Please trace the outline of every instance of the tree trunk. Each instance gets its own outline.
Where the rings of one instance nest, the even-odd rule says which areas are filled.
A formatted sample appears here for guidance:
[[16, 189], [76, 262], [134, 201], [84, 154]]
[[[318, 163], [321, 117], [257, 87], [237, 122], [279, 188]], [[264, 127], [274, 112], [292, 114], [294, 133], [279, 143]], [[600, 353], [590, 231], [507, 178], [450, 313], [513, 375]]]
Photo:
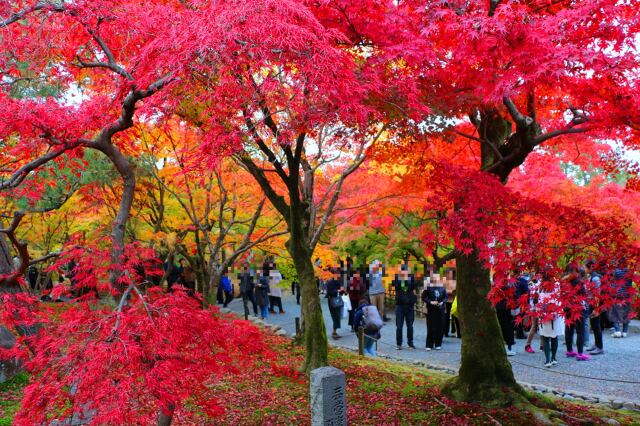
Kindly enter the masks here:
[[467, 256], [460, 254], [456, 256], [458, 313], [462, 332], [461, 366], [457, 377], [445, 386], [444, 392], [457, 400], [472, 402], [480, 402], [486, 405], [498, 407], [526, 401], [524, 390], [516, 383], [511, 365], [508, 361], [501, 332], [495, 311], [487, 297], [491, 285], [489, 271], [483, 267], [475, 252]]
[[208, 293], [205, 302], [211, 305], [217, 305], [217, 290], [220, 285], [220, 281], [222, 276], [222, 270], [216, 267], [211, 274], [211, 278], [208, 284]]
[[301, 290], [301, 306], [303, 321], [302, 325], [303, 331], [303, 340], [305, 347], [305, 359], [300, 371], [308, 374], [314, 369], [328, 365], [327, 351], [328, 347], [326, 330], [312, 262], [312, 254], [307, 248], [303, 246], [300, 240], [290, 240], [287, 244], [287, 248], [294, 263]]
[[[10, 249], [8, 244], [4, 233], [0, 233], [0, 275], [6, 275], [11, 273], [14, 271], [12, 258]], [[0, 223], [0, 228], [2, 228], [4, 224]]]
[[[529, 405], [524, 391], [515, 380], [510, 362], [508, 360], [501, 331], [495, 311], [487, 297], [491, 286], [490, 273], [478, 258], [478, 253], [475, 251], [467, 256], [456, 253], [458, 310], [462, 331], [462, 357], [459, 375], [445, 387], [445, 392], [458, 400], [479, 402], [489, 406], [502, 406], [515, 404]], [[481, 145], [481, 169], [485, 169], [500, 161], [496, 153], [508, 140], [512, 126], [496, 109], [483, 110], [480, 121], [474, 122], [480, 134], [484, 135], [485, 141]], [[493, 172], [504, 185], [507, 181], [508, 175], [515, 165]]]
[[117, 267], [112, 268], [110, 274], [110, 281], [112, 288], [116, 289], [115, 299], [119, 299], [120, 295], [124, 292], [125, 286], [119, 282], [123, 271], [122, 271], [125, 243], [125, 232], [127, 223], [129, 219], [132, 205], [135, 193], [136, 182], [134, 165], [109, 141], [102, 141], [96, 148], [102, 152], [110, 159], [120, 175], [123, 183], [123, 190], [117, 215], [112, 227], [111, 240], [112, 238], [111, 260], [112, 264]]
[[157, 426], [170, 426], [172, 422], [174, 411], [174, 410], [173, 406], [170, 406], [169, 411], [170, 412], [166, 413], [162, 410], [159, 411]]

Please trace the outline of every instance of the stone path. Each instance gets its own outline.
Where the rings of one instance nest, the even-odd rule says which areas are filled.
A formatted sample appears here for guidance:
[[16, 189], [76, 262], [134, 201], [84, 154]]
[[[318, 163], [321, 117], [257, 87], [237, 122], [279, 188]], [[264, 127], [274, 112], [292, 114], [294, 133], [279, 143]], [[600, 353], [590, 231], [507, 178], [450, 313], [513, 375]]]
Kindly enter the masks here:
[[[622, 339], [610, 338], [610, 332], [606, 331], [604, 343], [605, 354], [592, 357], [591, 361], [579, 362], [574, 359], [564, 357], [564, 340], [560, 341], [558, 365], [550, 369], [543, 367], [544, 355], [536, 346], [540, 340], [534, 339], [535, 354], [524, 353], [524, 340], [517, 340], [516, 347], [517, 355], [510, 358], [516, 378], [520, 383], [529, 384], [544, 390], [550, 389], [561, 390], [571, 399], [571, 394], [592, 396], [605, 403], [612, 403], [617, 406], [627, 403], [640, 405], [640, 321], [633, 321], [629, 336]], [[395, 317], [390, 313], [391, 320], [381, 331], [381, 337], [377, 353], [410, 362], [420, 362], [426, 365], [456, 371], [460, 364], [460, 339], [446, 337], [441, 351], [428, 351], [424, 350], [426, 337], [426, 322], [424, 318], [416, 318], [414, 325], [414, 343], [417, 349], [411, 349], [405, 346], [398, 352], [395, 343]], [[300, 317], [300, 309], [292, 295], [282, 297], [285, 314], [271, 314], [266, 322], [280, 326], [290, 334], [295, 333], [295, 317]], [[357, 348], [357, 336], [350, 332], [345, 318], [339, 333], [342, 337], [337, 340], [329, 338], [330, 344], [351, 349]], [[228, 307], [235, 312], [243, 313], [242, 300], [234, 299]], [[326, 324], [332, 324], [326, 301], [322, 298], [322, 306]]]

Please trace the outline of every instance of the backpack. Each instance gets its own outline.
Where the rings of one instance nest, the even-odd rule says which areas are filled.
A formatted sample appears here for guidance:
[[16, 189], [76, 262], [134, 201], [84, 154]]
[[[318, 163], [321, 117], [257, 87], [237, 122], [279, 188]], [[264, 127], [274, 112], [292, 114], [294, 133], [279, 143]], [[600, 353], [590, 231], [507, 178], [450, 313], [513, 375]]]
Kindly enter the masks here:
[[366, 333], [376, 333], [383, 327], [383, 322], [376, 307], [371, 305], [362, 307], [362, 311], [363, 309], [362, 325]]

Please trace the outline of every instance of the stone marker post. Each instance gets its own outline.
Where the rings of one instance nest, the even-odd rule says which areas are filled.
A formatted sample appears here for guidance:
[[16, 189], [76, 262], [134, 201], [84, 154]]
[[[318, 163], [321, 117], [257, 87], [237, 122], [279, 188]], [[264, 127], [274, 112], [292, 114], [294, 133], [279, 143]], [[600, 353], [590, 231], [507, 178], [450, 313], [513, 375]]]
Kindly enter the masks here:
[[346, 405], [346, 380], [344, 372], [334, 367], [329, 366], [319, 368], [311, 371], [310, 390], [310, 394], [312, 426], [347, 426]]

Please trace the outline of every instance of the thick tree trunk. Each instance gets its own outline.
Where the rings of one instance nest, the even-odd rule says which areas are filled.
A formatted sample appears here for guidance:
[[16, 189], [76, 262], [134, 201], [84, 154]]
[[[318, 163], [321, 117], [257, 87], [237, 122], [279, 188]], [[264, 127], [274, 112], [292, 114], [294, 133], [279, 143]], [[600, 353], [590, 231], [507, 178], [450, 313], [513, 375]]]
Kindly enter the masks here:
[[174, 413], [174, 408], [170, 406], [170, 410], [167, 414], [162, 410], [159, 411], [157, 426], [170, 426], [172, 422]]
[[[477, 251], [467, 256], [456, 253], [458, 310], [462, 331], [462, 357], [459, 375], [445, 387], [445, 392], [459, 400], [478, 402], [490, 406], [500, 406], [516, 404], [528, 404], [524, 390], [516, 383], [510, 362], [508, 360], [500, 327], [494, 309], [487, 298], [488, 293], [491, 287], [490, 274], [478, 257]], [[512, 125], [494, 108], [482, 112], [480, 119], [472, 120], [485, 139], [481, 146], [481, 169], [487, 169], [500, 160], [496, 153], [507, 141], [511, 132]], [[493, 172], [505, 185], [510, 171], [518, 165], [511, 165], [507, 168], [501, 168]]]
[[458, 253], [456, 258], [458, 311], [462, 332], [461, 366], [457, 377], [445, 387], [444, 391], [457, 400], [481, 403], [492, 406], [502, 406], [525, 402], [524, 391], [515, 381], [511, 365], [508, 361], [501, 332], [495, 311], [487, 297], [491, 285], [489, 271], [484, 268], [475, 252], [467, 256]]
[[301, 306], [303, 321], [302, 325], [303, 331], [303, 340], [305, 347], [305, 360], [300, 370], [308, 374], [311, 370], [328, 365], [327, 351], [328, 347], [326, 330], [312, 262], [312, 253], [298, 241], [290, 240], [286, 245], [293, 261], [299, 281], [301, 290]]

